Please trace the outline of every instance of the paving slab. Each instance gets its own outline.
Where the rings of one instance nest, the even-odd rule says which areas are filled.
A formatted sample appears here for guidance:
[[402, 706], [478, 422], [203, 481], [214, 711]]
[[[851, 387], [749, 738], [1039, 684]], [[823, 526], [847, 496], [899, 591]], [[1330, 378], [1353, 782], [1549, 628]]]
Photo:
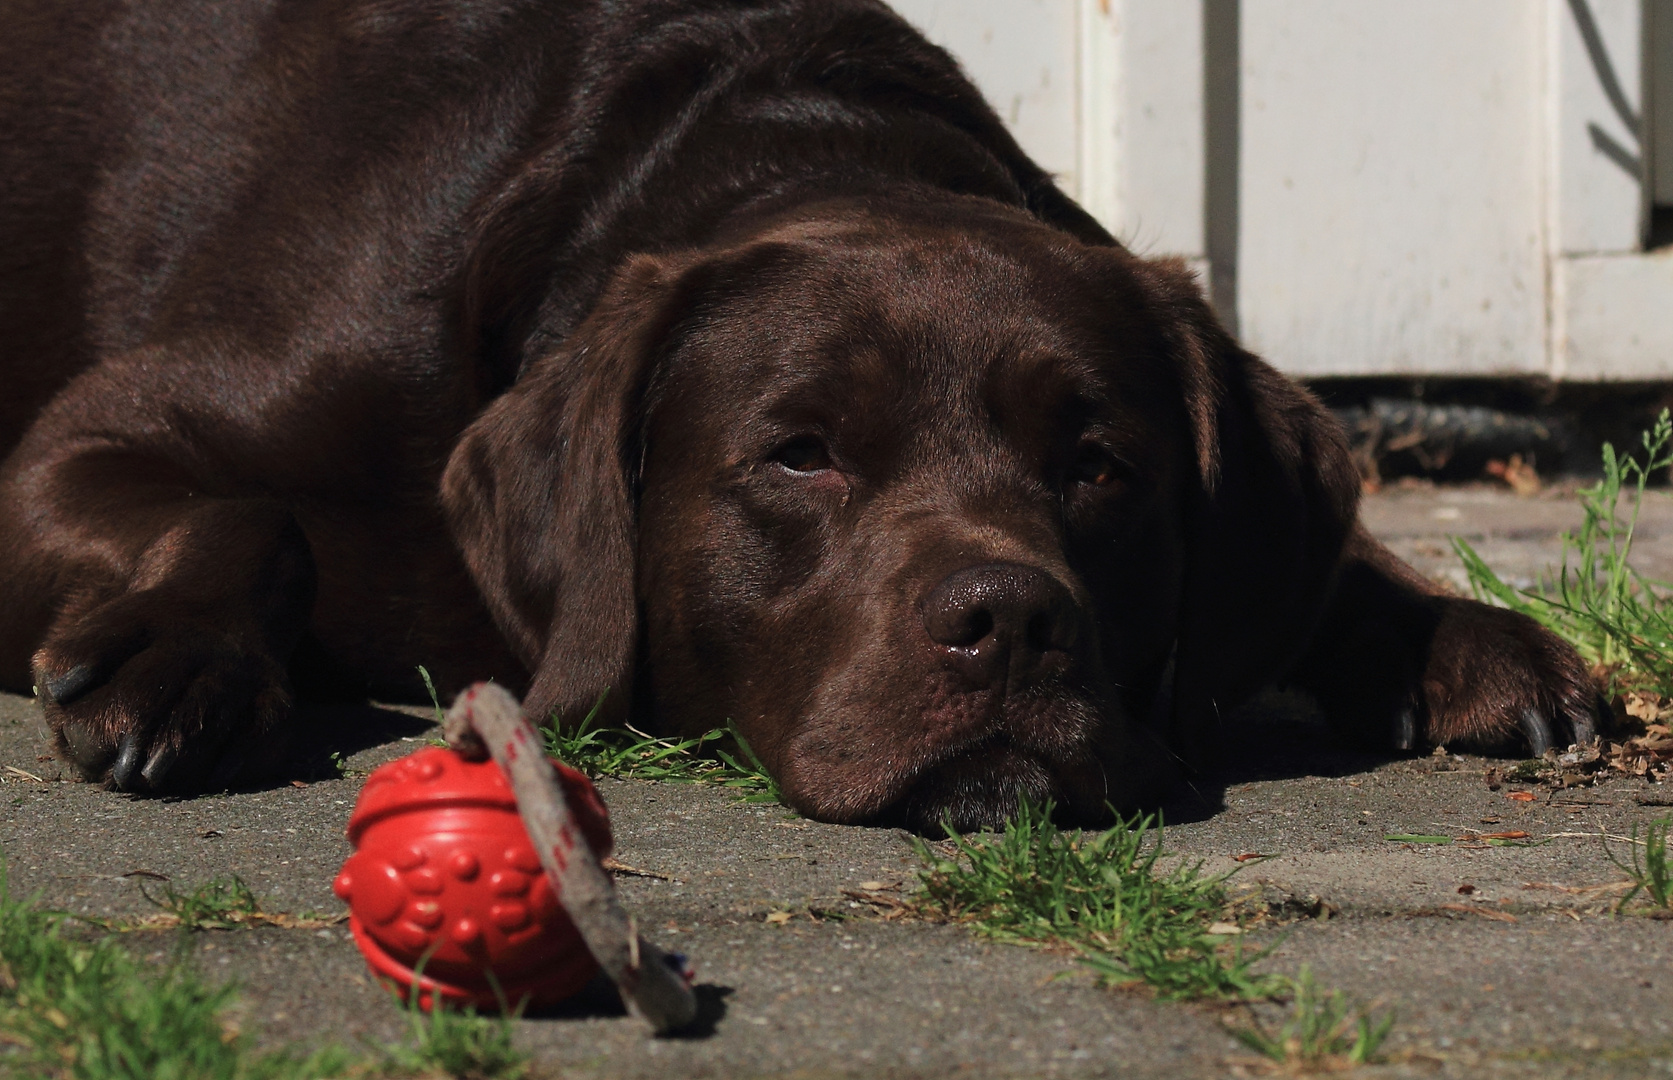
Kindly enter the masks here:
[[[1231, 722], [1229, 764], [1165, 806], [1167, 848], [1213, 872], [1237, 868], [1232, 892], [1261, 919], [1248, 939], [1275, 972], [1311, 967], [1321, 983], [1398, 1013], [1387, 1062], [1366, 1076], [1673, 1077], [1673, 922], [1610, 915], [1624, 835], [1672, 811], [1673, 790], [1626, 779], [1561, 792], [1488, 781], [1489, 760], [1449, 755], [1390, 761], [1342, 749], [1299, 699], [1270, 694]], [[517, 1034], [543, 1077], [1152, 1077], [1256, 1075], [1250, 1054], [1224, 1032], [1247, 1009], [1157, 1002], [1140, 993], [1101, 989], [1066, 955], [981, 941], [959, 927], [883, 917], [846, 893], [869, 881], [910, 890], [918, 863], [911, 838], [897, 830], [849, 828], [804, 821], [781, 807], [744, 804], [718, 788], [606, 780], [599, 786], [611, 809], [621, 862], [657, 876], [622, 876], [617, 884], [643, 927], [696, 959], [706, 1024], [695, 1038], [651, 1039], [601, 991], [556, 1014], [520, 1021]], [[43, 904], [99, 917], [146, 915], [163, 878], [181, 887], [236, 873], [275, 911], [340, 913], [329, 884], [348, 851], [342, 832], [364, 773], [435, 736], [427, 709], [342, 707], [312, 709], [295, 785], [189, 800], [136, 799], [77, 782], [52, 758], [38, 708], [27, 698], [0, 696], [0, 837], [13, 893], [38, 893]], [[399, 1039], [405, 1018], [370, 978], [343, 925], [198, 933], [187, 941], [203, 970], [238, 978], [241, 1023], [270, 1043]], [[1375, 530], [1432, 576], [1451, 570], [1446, 533], [1460, 530], [1509, 574], [1533, 574], [1560, 551], [1555, 533], [1579, 522], [1571, 497], [1519, 498], [1485, 488], [1392, 490], [1369, 499], [1365, 516]], [[1656, 498], [1639, 533], [1647, 555], [1673, 571], [1673, 499]], [[125, 938], [159, 960], [179, 945], [171, 932]], [[1526, 847], [1470, 841], [1483, 832], [1527, 832]], [[1394, 834], [1449, 835], [1449, 845], [1387, 841]], [[350, 775], [335, 778], [324, 759], [342, 752]]]

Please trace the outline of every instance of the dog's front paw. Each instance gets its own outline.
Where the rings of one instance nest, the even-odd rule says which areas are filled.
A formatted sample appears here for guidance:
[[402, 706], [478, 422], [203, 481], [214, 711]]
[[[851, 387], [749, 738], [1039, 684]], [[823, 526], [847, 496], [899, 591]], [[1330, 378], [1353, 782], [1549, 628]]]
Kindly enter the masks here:
[[85, 778], [133, 792], [186, 794], [224, 788], [282, 758], [292, 703], [286, 673], [258, 625], [171, 601], [156, 592], [136, 592], [97, 604], [59, 622], [33, 659], [34, 682], [59, 748]]
[[1596, 684], [1583, 660], [1569, 644], [1524, 615], [1470, 601], [1437, 598], [1438, 617], [1419, 686], [1408, 708], [1396, 720], [1394, 738], [1412, 749], [1418, 743], [1490, 754], [1543, 754], [1547, 749], [1595, 741], [1605, 714]]

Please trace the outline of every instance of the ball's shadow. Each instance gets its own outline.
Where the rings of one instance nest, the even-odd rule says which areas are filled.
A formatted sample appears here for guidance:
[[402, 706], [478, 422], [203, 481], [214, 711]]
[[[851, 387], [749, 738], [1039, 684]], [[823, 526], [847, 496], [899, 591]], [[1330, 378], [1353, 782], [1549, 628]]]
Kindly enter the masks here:
[[[601, 971], [579, 992], [558, 1004], [525, 1012], [523, 1019], [532, 1021], [549, 1020], [565, 1021], [620, 1018], [626, 1016], [627, 1012], [614, 985]], [[727, 1012], [726, 998], [735, 992], [732, 987], [706, 983], [693, 986], [698, 1013], [692, 1023], [661, 1037], [686, 1040], [704, 1039], [713, 1036]]]

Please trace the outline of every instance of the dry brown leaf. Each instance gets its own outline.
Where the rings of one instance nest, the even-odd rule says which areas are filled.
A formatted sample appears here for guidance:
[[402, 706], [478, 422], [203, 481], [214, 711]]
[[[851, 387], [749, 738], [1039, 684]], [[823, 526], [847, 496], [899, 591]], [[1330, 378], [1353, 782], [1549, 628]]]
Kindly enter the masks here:
[[1470, 914], [1494, 921], [1509, 922], [1514, 923], [1519, 921], [1515, 915], [1506, 912], [1456, 903], [1438, 904], [1438, 910]]
[[1531, 461], [1524, 461], [1520, 454], [1512, 453], [1507, 461], [1491, 460], [1486, 463], [1485, 470], [1488, 474], [1502, 481], [1518, 495], [1529, 496], [1539, 493], [1542, 487], [1542, 482]]
[[625, 864], [607, 855], [600, 862], [603, 869], [608, 872], [617, 875], [639, 877], [665, 881], [673, 881], [672, 876], [653, 871], [646, 870]]

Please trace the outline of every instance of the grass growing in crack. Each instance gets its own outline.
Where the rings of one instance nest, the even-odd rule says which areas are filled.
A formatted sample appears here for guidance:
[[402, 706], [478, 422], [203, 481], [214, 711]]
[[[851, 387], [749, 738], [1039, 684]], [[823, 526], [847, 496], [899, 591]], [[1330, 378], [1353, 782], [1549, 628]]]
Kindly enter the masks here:
[[1395, 1023], [1392, 1011], [1376, 1019], [1367, 1008], [1352, 1008], [1341, 990], [1324, 993], [1317, 988], [1310, 968], [1303, 966], [1297, 978], [1289, 981], [1293, 997], [1290, 1014], [1276, 1032], [1268, 1030], [1256, 1020], [1246, 1027], [1228, 1027], [1231, 1034], [1257, 1053], [1276, 1061], [1309, 1070], [1340, 1064], [1357, 1065], [1371, 1062]]
[[384, 1070], [425, 1074], [441, 1073], [446, 1076], [474, 1080], [518, 1080], [527, 1071], [527, 1056], [513, 1045], [511, 1021], [508, 1017], [484, 1017], [468, 1006], [463, 1011], [445, 1007], [432, 1008], [427, 1014], [414, 1005], [409, 1008], [413, 1047], [391, 1050]]
[[107, 1080], [290, 1080], [341, 1075], [350, 1065], [350, 1057], [338, 1048], [325, 1048], [303, 1057], [286, 1051], [257, 1052], [224, 1018], [236, 989], [205, 983], [180, 956], [159, 969], [147, 969], [113, 938], [81, 939], [66, 933], [70, 916], [44, 911], [10, 896], [0, 870], [0, 1043], [0, 1072], [28, 1076]]
[[1260, 958], [1208, 931], [1225, 909], [1224, 878], [1204, 876], [1198, 863], [1160, 871], [1161, 831], [1148, 816], [1101, 832], [1059, 832], [1051, 823], [1052, 806], [1034, 807], [1024, 801], [1001, 835], [969, 838], [948, 830], [958, 855], [950, 859], [920, 840], [915, 845], [927, 868], [921, 873], [924, 906], [999, 940], [1040, 944], [1065, 943], [1108, 984], [1144, 982], [1166, 999], [1265, 996], [1276, 986], [1272, 977], [1255, 974], [1250, 967]]
[[[632, 727], [606, 727], [596, 722], [605, 698], [602, 694], [579, 726], [566, 732], [555, 724], [542, 728], [548, 754], [592, 777], [628, 778], [664, 782], [716, 784], [735, 791], [745, 803], [782, 803], [779, 786], [733, 723], [695, 738], [673, 738], [653, 736]], [[446, 715], [428, 671], [422, 665], [417, 669], [430, 695], [438, 724]]]
[[1665, 696], [1673, 695], [1673, 599], [1663, 584], [1642, 577], [1629, 563], [1635, 530], [1650, 474], [1673, 465], [1673, 423], [1665, 409], [1651, 430], [1642, 434], [1643, 457], [1619, 456], [1612, 445], [1603, 446], [1604, 477], [1595, 485], [1579, 492], [1585, 519], [1577, 533], [1564, 532], [1562, 568], [1530, 590], [1517, 590], [1496, 575], [1465, 540], [1452, 538], [1476, 597], [1528, 615], [1571, 642], [1608, 679], [1608, 693], [1639, 689]]
[[247, 924], [263, 914], [258, 898], [242, 879], [234, 875], [229, 878], [216, 878], [185, 893], [176, 891], [171, 883], [165, 883], [162, 897], [153, 897], [141, 887], [146, 898], [176, 920], [182, 930], [232, 929]]
[[[181, 952], [161, 967], [137, 960], [116, 936], [82, 937], [73, 930], [76, 919], [11, 897], [0, 865], [0, 1075], [71, 1080], [321, 1080], [338, 1077], [461, 1077], [476, 1080], [518, 1080], [526, 1070], [527, 1058], [512, 1045], [511, 1020], [440, 1008], [425, 1015], [412, 1000], [407, 1004], [412, 1043], [357, 1054], [333, 1045], [304, 1054], [290, 1049], [258, 1050], [227, 1019], [238, 992], [234, 984], [209, 984], [198, 975]], [[215, 883], [178, 895], [184, 901], [174, 912], [182, 928], [210, 928], [222, 922], [214, 914], [247, 909], [248, 889]]]
[[1617, 914], [1635, 897], [1642, 893], [1658, 911], [1673, 913], [1673, 863], [1669, 859], [1668, 842], [1673, 830], [1673, 816], [1649, 823], [1644, 841], [1639, 841], [1637, 824], [1633, 825], [1630, 864], [1621, 862], [1606, 845], [1606, 853], [1611, 862], [1630, 876], [1634, 886], [1616, 903]]
[[439, 725], [444, 724], [446, 716], [446, 711], [440, 703], [438, 694], [431, 676], [424, 665], [418, 665], [417, 670], [432, 701], [435, 722]]
[[664, 782], [717, 784], [737, 792], [743, 802], [781, 802], [779, 787], [733, 724], [715, 729], [695, 738], [670, 738], [653, 736], [629, 726], [620, 728], [599, 726], [595, 721], [603, 701], [602, 696], [579, 726], [567, 732], [553, 727], [543, 728], [547, 753], [593, 777], [629, 778]]
[[393, 1047], [386, 1049], [381, 1071], [399, 1073], [441, 1074], [468, 1080], [519, 1080], [527, 1070], [528, 1056], [515, 1048], [512, 1036], [512, 1021], [520, 1016], [526, 1000], [512, 1009], [490, 972], [489, 977], [501, 1005], [499, 1017], [481, 1017], [473, 1005], [457, 1008], [432, 995], [428, 1012], [423, 1008], [419, 980], [435, 948], [430, 949], [415, 964], [415, 978], [409, 987], [403, 1007], [414, 1044], [410, 1047]]

